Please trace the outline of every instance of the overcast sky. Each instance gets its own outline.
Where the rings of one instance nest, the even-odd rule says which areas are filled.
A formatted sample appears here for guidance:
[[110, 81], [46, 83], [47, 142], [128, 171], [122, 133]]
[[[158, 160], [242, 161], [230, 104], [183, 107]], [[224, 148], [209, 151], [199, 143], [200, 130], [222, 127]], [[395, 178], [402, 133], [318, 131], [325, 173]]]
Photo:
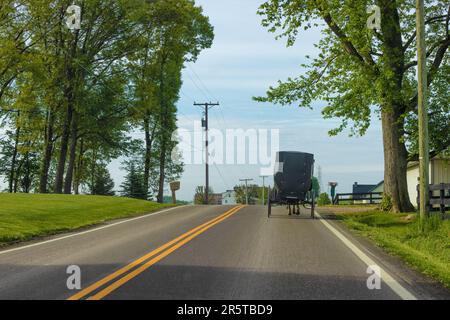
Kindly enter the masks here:
[[[286, 48], [284, 40], [275, 40], [273, 35], [260, 25], [261, 17], [256, 14], [257, 8], [264, 1], [256, 0], [197, 0], [197, 4], [202, 6], [215, 29], [215, 39], [211, 49], [203, 51], [195, 64], [189, 64], [184, 71], [181, 99], [178, 104], [179, 114], [179, 126], [193, 131], [193, 121], [201, 119], [202, 114], [200, 108], [192, 106], [193, 102], [220, 101], [220, 107], [212, 109], [210, 115], [210, 127], [224, 131], [227, 128], [258, 129], [280, 129], [280, 149], [315, 153], [316, 165], [321, 165], [323, 182], [325, 189], [328, 181], [338, 181], [340, 192], [350, 192], [353, 182], [375, 184], [383, 179], [383, 162], [381, 128], [379, 121], [375, 119], [366, 136], [361, 138], [349, 138], [346, 133], [336, 137], [329, 137], [327, 131], [339, 125], [339, 120], [323, 120], [320, 113], [325, 104], [317, 102], [313, 106], [313, 110], [278, 106], [253, 102], [252, 97], [264, 94], [267, 88], [279, 81], [304, 72], [300, 66], [305, 60], [305, 55], [314, 56], [316, 52], [313, 45], [320, 37], [318, 30], [301, 34], [296, 47]], [[238, 184], [240, 178], [253, 178], [256, 183], [263, 183], [259, 177], [260, 165], [234, 165], [219, 165], [210, 167], [210, 184], [215, 192], [222, 192]], [[196, 186], [204, 184], [204, 165], [187, 165], [181, 181], [181, 189], [178, 194], [179, 199], [191, 200]], [[113, 169], [115, 178], [118, 186], [122, 174]], [[203, 152], [198, 147], [192, 152]], [[111, 168], [116, 168], [118, 164], [113, 164]], [[269, 177], [269, 184], [274, 181]]]
[[[261, 17], [255, 13], [262, 0], [196, 0], [197, 4], [202, 6], [215, 29], [215, 38], [212, 48], [202, 52], [197, 62], [187, 66], [183, 73], [183, 86], [178, 108], [179, 126], [193, 131], [193, 120], [201, 120], [202, 114], [199, 108], [193, 106], [193, 102], [219, 101], [221, 106], [210, 111], [210, 128], [224, 131], [228, 128], [255, 129], [280, 129], [280, 150], [311, 152], [315, 155], [316, 166], [321, 166], [323, 183], [326, 189], [328, 180], [339, 182], [338, 192], [350, 192], [353, 182], [375, 184], [383, 179], [383, 162], [381, 128], [379, 121], [375, 118], [366, 136], [359, 138], [349, 138], [346, 133], [336, 137], [329, 137], [327, 131], [339, 125], [339, 120], [323, 120], [320, 113], [325, 104], [318, 102], [314, 103], [312, 110], [292, 106], [286, 107], [257, 103], [251, 100], [253, 96], [263, 95], [270, 85], [275, 85], [277, 81], [296, 76], [305, 71], [299, 66], [305, 62], [305, 55], [315, 56], [314, 43], [318, 42], [321, 34], [316, 30], [301, 34], [295, 47], [286, 48], [284, 40], [275, 40], [273, 35], [260, 25]], [[259, 165], [234, 165], [210, 166], [210, 184], [215, 192], [222, 192], [238, 184], [240, 178], [253, 178], [256, 183], [261, 183]], [[204, 165], [187, 165], [181, 181], [181, 189], [178, 193], [178, 199], [191, 201], [196, 186], [204, 184]], [[109, 167], [118, 190], [124, 174], [120, 169], [120, 159], [113, 162]], [[201, 147], [195, 147], [192, 152], [202, 152]], [[269, 178], [268, 184], [273, 184], [273, 179]]]

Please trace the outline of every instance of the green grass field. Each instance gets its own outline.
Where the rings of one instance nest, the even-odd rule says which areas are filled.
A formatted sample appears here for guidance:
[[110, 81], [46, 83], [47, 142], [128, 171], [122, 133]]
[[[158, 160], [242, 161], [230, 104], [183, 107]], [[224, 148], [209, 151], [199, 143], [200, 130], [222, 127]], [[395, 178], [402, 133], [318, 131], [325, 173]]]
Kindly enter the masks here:
[[19, 194], [12, 194], [0, 193], [0, 245], [17, 241], [28, 240], [35, 237], [49, 235], [93, 225], [101, 223], [109, 220], [136, 216], [152, 212], [170, 205], [119, 197], [112, 197], [77, 195]]
[[360, 234], [371, 239], [379, 246], [383, 248], [387, 251], [401, 258], [415, 269], [439, 281], [450, 289], [450, 220], [441, 221], [437, 216], [428, 223], [427, 223], [425, 232], [421, 232], [419, 226], [416, 214], [396, 214], [380, 212], [376, 210], [356, 213], [340, 213], [336, 215], [343, 223]]

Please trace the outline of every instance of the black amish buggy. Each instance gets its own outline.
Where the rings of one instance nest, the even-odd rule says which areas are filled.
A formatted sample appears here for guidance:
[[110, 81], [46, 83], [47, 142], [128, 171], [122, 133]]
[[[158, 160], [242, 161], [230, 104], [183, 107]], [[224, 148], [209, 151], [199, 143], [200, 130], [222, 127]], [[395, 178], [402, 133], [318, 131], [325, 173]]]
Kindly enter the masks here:
[[268, 217], [271, 217], [271, 210], [273, 205], [286, 205], [290, 216], [291, 214], [300, 215], [300, 204], [311, 210], [311, 218], [314, 219], [315, 197], [312, 186], [312, 182], [314, 165], [314, 154], [299, 152], [283, 151], [277, 153], [276, 166], [274, 176], [274, 186], [271, 190], [269, 186], [268, 209]]

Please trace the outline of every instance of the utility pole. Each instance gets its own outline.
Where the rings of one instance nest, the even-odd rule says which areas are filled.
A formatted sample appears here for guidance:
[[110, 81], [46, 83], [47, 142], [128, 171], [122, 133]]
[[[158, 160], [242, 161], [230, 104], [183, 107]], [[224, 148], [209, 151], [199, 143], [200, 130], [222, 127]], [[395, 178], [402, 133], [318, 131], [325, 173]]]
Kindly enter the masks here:
[[241, 179], [239, 180], [245, 182], [245, 187], [246, 201], [246, 205], [248, 205], [248, 181], [252, 181], [254, 179]]
[[204, 111], [205, 119], [202, 125], [205, 129], [205, 204], [209, 204], [209, 154], [208, 147], [209, 143], [208, 138], [208, 129], [209, 131], [208, 122], [208, 111], [211, 107], [218, 106], [219, 106], [219, 103], [210, 103], [212, 102], [206, 103], [195, 103], [194, 101], [194, 106], [200, 106], [204, 108]]
[[429, 151], [427, 101], [427, 76], [426, 53], [425, 31], [424, 12], [424, 0], [416, 0], [416, 19], [417, 39], [418, 83], [418, 102], [419, 154], [419, 175], [420, 179], [419, 184], [419, 196], [420, 200], [419, 209], [421, 222], [428, 216], [429, 194]]
[[262, 205], [266, 204], [265, 203], [265, 178], [269, 177], [267, 176], [259, 176], [262, 178], [263, 182], [262, 197]]

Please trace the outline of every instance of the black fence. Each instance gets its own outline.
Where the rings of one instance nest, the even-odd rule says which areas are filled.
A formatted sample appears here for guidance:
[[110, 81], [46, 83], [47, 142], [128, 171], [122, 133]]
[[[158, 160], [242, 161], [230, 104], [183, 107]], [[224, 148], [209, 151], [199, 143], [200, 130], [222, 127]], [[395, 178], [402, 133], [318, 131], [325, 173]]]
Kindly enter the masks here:
[[[440, 183], [442, 184], [429, 185], [429, 202], [428, 206], [430, 211], [439, 211], [444, 215], [448, 207], [450, 211], [450, 184]], [[418, 206], [420, 202], [419, 191], [419, 185], [417, 185], [417, 200]]]
[[357, 204], [373, 204], [381, 202], [383, 193], [381, 192], [372, 192], [368, 193], [338, 193], [333, 200], [333, 204], [337, 205], [341, 202], [349, 202], [353, 204], [355, 204], [355, 200], [356, 201], [360, 202]]

